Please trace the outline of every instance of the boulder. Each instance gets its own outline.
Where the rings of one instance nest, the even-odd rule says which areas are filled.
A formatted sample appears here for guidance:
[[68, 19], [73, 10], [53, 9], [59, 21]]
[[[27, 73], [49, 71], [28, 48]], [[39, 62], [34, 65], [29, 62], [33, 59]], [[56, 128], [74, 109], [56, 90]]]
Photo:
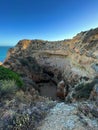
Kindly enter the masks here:
[[63, 80], [59, 82], [57, 86], [57, 94], [56, 92], [57, 97], [59, 97], [61, 99], [65, 99], [65, 97], [67, 94], [65, 84], [65, 82]]

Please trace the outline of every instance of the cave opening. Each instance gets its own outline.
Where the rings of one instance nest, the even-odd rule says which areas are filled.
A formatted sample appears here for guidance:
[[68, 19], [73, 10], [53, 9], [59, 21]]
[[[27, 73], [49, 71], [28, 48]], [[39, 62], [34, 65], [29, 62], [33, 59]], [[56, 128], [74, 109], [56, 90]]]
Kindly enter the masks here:
[[[57, 95], [58, 85], [60, 81], [61, 83], [61, 79], [63, 82], [64, 77], [63, 79], [61, 72], [59, 70], [58, 73], [55, 73], [55, 72], [48, 69], [44, 69], [44, 73], [48, 75], [49, 77], [50, 75], [50, 80], [46, 81], [43, 80], [39, 82], [36, 82], [38, 86], [38, 91], [40, 96], [46, 97], [52, 100], [60, 101], [64, 101], [63, 93], [64, 93], [62, 88], [62, 91], [61, 89], [62, 92], [61, 91], [60, 96]], [[65, 82], [64, 86], [66, 84]], [[67, 89], [68, 91], [68, 86]]]

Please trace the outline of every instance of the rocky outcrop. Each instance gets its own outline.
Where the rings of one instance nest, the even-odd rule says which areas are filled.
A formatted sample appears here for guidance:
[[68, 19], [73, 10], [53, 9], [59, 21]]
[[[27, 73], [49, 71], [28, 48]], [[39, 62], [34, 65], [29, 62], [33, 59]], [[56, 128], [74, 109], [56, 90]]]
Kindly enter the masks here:
[[56, 93], [57, 97], [58, 97], [63, 100], [64, 100], [67, 95], [67, 89], [65, 85], [64, 81], [60, 81], [57, 86], [57, 95]]
[[98, 66], [97, 68], [98, 60], [97, 56], [98, 46], [98, 28], [95, 29], [92, 29], [88, 31], [82, 32], [76, 35], [73, 39], [58, 41], [52, 42], [40, 40], [23, 40], [19, 41], [17, 45], [9, 50], [8, 55], [4, 63], [4, 67], [5, 66], [21, 74], [21, 75], [24, 79], [28, 78], [37, 84], [37, 88], [39, 88], [45, 85], [47, 86], [51, 86], [51, 82], [57, 89], [57, 84], [63, 79], [65, 83], [65, 87], [66, 85], [68, 89], [68, 92], [73, 91], [74, 86], [83, 78], [93, 79], [97, 74], [98, 76]]
[[[60, 129], [67, 130], [97, 130], [98, 128], [98, 68], [98, 28], [92, 29], [88, 31], [82, 32], [78, 34], [72, 39], [52, 42], [40, 40], [23, 40], [19, 41], [17, 45], [9, 50], [7, 57], [3, 64], [3, 66], [12, 70], [18, 73], [21, 77], [24, 83], [24, 90], [18, 90], [14, 95], [10, 95], [9, 99], [1, 97], [0, 110], [0, 129], [5, 129], [9, 130], [14, 129], [24, 129], [28, 130], [32, 129], [45, 130], [62, 130]], [[41, 125], [39, 122], [45, 118]], [[49, 98], [53, 100], [58, 100], [56, 101], [50, 101]], [[61, 101], [65, 101], [65, 103], [61, 103]]]
[[98, 47], [98, 28], [94, 29], [92, 29], [88, 31], [82, 32], [76, 35], [71, 41], [70, 47], [73, 42], [73, 46], [72, 44], [74, 50], [77, 49], [78, 50], [77, 53], [79, 52], [81, 55], [84, 54], [88, 55], [87, 54], [91, 57], [92, 55], [93, 57], [93, 53], [97, 51]]
[[[97, 119], [96, 115], [98, 112], [98, 111], [94, 111], [94, 105], [92, 104], [87, 103], [89, 102], [84, 102], [80, 104], [74, 103], [76, 104], [70, 104], [58, 103], [55, 107], [51, 109], [50, 113], [48, 115], [37, 129], [38, 130], [47, 130], [45, 129], [50, 130], [96, 130], [98, 129], [98, 125], [97, 120], [94, 119]], [[90, 119], [89, 117], [90, 115]]]

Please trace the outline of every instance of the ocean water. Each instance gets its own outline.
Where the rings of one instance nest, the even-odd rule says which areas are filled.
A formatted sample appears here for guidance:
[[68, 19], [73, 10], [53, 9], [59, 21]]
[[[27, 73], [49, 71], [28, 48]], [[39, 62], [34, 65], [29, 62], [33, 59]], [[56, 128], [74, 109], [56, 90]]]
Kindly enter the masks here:
[[10, 46], [0, 46], [0, 60], [2, 63], [5, 59], [7, 55], [8, 50], [12, 47]]

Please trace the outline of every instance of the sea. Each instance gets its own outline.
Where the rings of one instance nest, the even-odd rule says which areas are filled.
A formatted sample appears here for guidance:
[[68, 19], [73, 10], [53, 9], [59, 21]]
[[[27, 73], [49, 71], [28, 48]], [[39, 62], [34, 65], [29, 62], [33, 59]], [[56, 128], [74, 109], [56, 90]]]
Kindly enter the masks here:
[[9, 46], [0, 46], [0, 62], [3, 62], [5, 59], [7, 55], [8, 50], [13, 47]]

